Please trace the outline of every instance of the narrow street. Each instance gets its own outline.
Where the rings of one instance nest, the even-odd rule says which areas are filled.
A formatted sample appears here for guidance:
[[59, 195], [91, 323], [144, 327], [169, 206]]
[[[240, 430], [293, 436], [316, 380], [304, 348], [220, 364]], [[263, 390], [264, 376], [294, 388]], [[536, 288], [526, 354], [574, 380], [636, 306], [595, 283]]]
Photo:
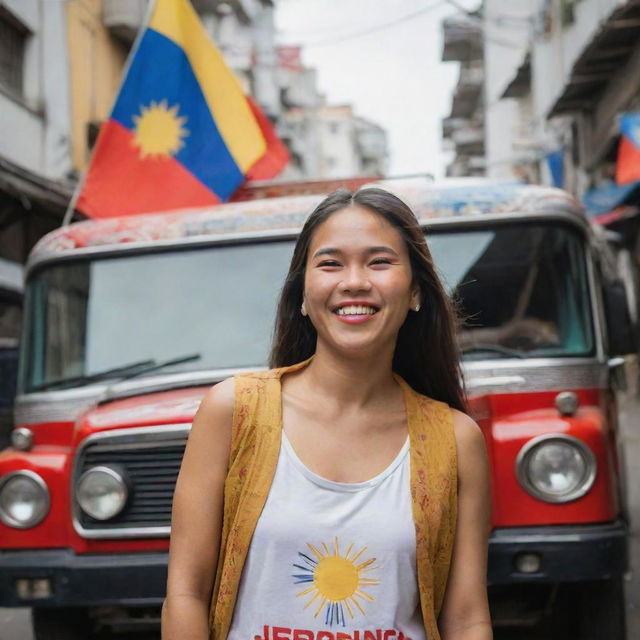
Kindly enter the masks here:
[[[171, 571], [187, 584], [203, 583], [195, 562], [219, 546], [224, 586], [236, 584], [257, 519], [268, 495], [279, 527], [264, 536], [278, 554], [252, 547], [245, 599], [259, 624], [242, 636], [362, 640], [354, 622], [361, 618], [366, 640], [410, 640], [415, 561], [407, 562], [406, 533], [428, 536], [430, 567], [419, 561], [418, 591], [441, 606], [441, 619], [476, 633], [479, 592], [484, 634], [490, 634], [484, 587], [483, 543], [454, 544], [451, 532], [488, 507], [489, 483], [494, 510], [489, 593], [494, 640], [640, 640], [640, 0], [409, 0], [373, 3], [367, 0], [0, 0], [0, 640], [160, 640], [159, 604], [166, 592], [166, 552], [173, 508], [184, 517], [185, 554]], [[456, 372], [457, 343], [464, 357], [473, 409], [488, 445], [489, 466], [439, 430], [449, 420], [409, 408], [425, 404], [414, 390], [463, 408]], [[252, 371], [268, 360], [279, 372], [248, 376], [233, 399], [232, 464], [225, 469], [214, 454], [220, 435], [199, 407], [209, 388], [235, 373]], [[412, 447], [379, 472], [399, 430], [400, 394], [391, 387], [391, 373], [400, 373], [412, 389], [402, 391]], [[279, 430], [287, 432], [289, 419], [310, 456], [289, 451], [299, 483], [277, 462]], [[227, 527], [219, 533], [209, 487], [226, 470], [223, 499]], [[302, 574], [285, 572], [294, 539], [312, 550]], [[393, 472], [412, 478], [403, 500], [382, 497]], [[417, 626], [436, 636], [436, 613], [429, 606]], [[186, 471], [174, 501], [186, 440], [195, 420]], [[357, 368], [361, 373], [347, 389], [334, 384]], [[222, 408], [224, 385], [213, 394], [213, 413]], [[290, 412], [284, 378], [294, 371]], [[286, 600], [303, 604], [277, 617]]]

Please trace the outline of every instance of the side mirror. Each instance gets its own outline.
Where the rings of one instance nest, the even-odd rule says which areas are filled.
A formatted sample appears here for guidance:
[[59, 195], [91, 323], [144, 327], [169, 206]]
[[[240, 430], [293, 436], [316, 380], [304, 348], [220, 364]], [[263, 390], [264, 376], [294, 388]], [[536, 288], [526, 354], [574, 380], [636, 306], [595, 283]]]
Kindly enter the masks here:
[[625, 287], [621, 280], [612, 280], [605, 283], [603, 290], [605, 310], [610, 357], [623, 355], [636, 352], [637, 347], [634, 328], [631, 319]]

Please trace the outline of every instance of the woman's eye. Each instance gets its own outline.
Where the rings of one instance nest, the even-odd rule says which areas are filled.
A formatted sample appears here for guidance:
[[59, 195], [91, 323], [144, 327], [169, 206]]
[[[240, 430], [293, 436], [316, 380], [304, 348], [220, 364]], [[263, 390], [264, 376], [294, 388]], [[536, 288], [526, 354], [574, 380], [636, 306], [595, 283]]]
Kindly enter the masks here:
[[387, 265], [391, 264], [391, 260], [387, 258], [377, 258], [371, 261], [372, 266], [373, 265], [381, 265], [379, 264]]
[[319, 267], [336, 267], [340, 266], [340, 262], [333, 260], [325, 260], [316, 265]]

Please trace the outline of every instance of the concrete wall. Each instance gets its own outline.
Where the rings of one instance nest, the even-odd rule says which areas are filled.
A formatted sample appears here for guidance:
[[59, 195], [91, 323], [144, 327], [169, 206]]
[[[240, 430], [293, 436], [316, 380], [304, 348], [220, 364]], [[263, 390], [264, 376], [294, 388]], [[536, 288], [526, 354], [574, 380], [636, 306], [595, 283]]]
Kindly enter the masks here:
[[63, 179], [70, 171], [70, 125], [65, 16], [65, 3], [40, 0], [3, 0], [2, 4], [30, 33], [26, 45], [23, 72], [23, 95], [18, 97], [0, 93], [0, 155], [15, 163], [43, 176], [54, 179]]
[[122, 72], [127, 56], [127, 46], [114, 38], [104, 24], [102, 18], [102, 0], [77, 0], [66, 4], [68, 27], [69, 70], [71, 90], [71, 104], [67, 111], [71, 113], [73, 123], [71, 133], [74, 169], [81, 171], [87, 166], [90, 156], [90, 150], [87, 143], [87, 128], [89, 123], [102, 121], [108, 118], [121, 81]]
[[[548, 18], [552, 27], [548, 33], [541, 33], [539, 25], [532, 53], [532, 75], [534, 82], [533, 93], [535, 97], [534, 110], [534, 117], [544, 119], [563, 90], [575, 62], [586, 46], [592, 39], [600, 24], [604, 20], [619, 6], [626, 4], [626, 0], [583, 0], [575, 5], [575, 18], [572, 24], [562, 26], [560, 4], [558, 0], [554, 0], [550, 5]], [[537, 9], [540, 15], [543, 0], [537, 0]]]
[[287, 140], [292, 159], [283, 172], [279, 177], [286, 180], [301, 179], [320, 176], [320, 123], [316, 114], [317, 107], [296, 107], [285, 110], [279, 124], [279, 132], [282, 137]]
[[282, 105], [281, 105], [278, 82], [276, 44], [275, 39], [274, 8], [270, 6], [262, 6], [254, 21], [255, 45], [255, 62], [253, 70], [253, 92], [257, 101], [263, 108], [267, 114], [274, 118], [280, 116]]
[[0, 94], [0, 155], [19, 165], [38, 173], [43, 173], [43, 161], [44, 119], [40, 113], [1, 93]]
[[333, 178], [356, 175], [359, 168], [355, 151], [355, 136], [353, 118], [351, 107], [345, 106], [325, 106], [318, 110], [320, 133], [320, 157], [319, 164], [322, 177]]
[[520, 66], [523, 62], [528, 48], [532, 23], [531, 19], [534, 0], [522, 0], [517, 3], [507, 0], [485, 0], [483, 21], [485, 77], [485, 141], [486, 175], [493, 179], [515, 180], [523, 177], [519, 166], [523, 158], [529, 156], [531, 151], [525, 147], [533, 142], [529, 140], [527, 116], [518, 99], [500, 99], [506, 88], [516, 75]]
[[[626, 4], [628, 0], [582, 0], [575, 5], [573, 22], [563, 25], [559, 0], [555, 0], [548, 5], [546, 14], [538, 13], [543, 19], [538, 20], [531, 53], [532, 89], [532, 119], [536, 136], [547, 149], [565, 148], [564, 164], [565, 188], [579, 195], [591, 186], [591, 165], [596, 165], [604, 148], [614, 133], [615, 120], [610, 113], [607, 118], [601, 113], [590, 115], [574, 113], [548, 119], [549, 113], [568, 83], [573, 67], [582, 53], [598, 32], [602, 23], [607, 20], [614, 10]], [[624, 79], [625, 73], [621, 70], [622, 88], [631, 89], [634, 83], [628, 78]], [[538, 0], [538, 11], [542, 11], [543, 1]], [[541, 171], [546, 174], [546, 169], [541, 162]], [[637, 61], [630, 71], [635, 71]]]
[[64, 3], [41, 0], [43, 21], [42, 30], [44, 44], [42, 69], [43, 69], [42, 85], [45, 98], [46, 121], [44, 131], [45, 160], [44, 175], [56, 179], [66, 177], [72, 167], [71, 154], [71, 101], [69, 79], [69, 63], [66, 39], [66, 16], [64, 10]]

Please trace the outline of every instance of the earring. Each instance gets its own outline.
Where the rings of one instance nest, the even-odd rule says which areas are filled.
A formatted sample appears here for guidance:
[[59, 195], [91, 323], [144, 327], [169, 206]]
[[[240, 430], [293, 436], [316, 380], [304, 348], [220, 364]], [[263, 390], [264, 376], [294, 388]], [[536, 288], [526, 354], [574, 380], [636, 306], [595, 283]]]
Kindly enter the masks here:
[[415, 312], [418, 312], [420, 310], [421, 306], [419, 303], [417, 304], [416, 304], [414, 308]]
[[301, 313], [303, 316], [307, 316], [307, 311], [305, 305], [305, 303], [303, 302], [300, 309]]

